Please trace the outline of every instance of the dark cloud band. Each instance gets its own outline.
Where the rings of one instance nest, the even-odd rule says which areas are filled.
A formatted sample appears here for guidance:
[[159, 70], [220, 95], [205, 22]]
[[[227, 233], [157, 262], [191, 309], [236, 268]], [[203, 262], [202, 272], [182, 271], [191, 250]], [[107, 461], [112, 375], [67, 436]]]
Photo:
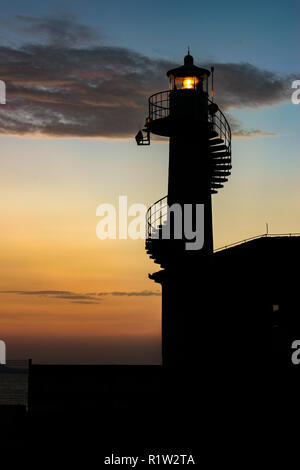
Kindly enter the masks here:
[[79, 304], [96, 304], [101, 302], [103, 297], [109, 296], [128, 297], [140, 297], [159, 296], [162, 294], [158, 291], [152, 291], [148, 290], [140, 291], [113, 291], [109, 292], [89, 293], [78, 293], [69, 291], [51, 290], [30, 291], [22, 290], [8, 290], [6, 291], [0, 291], [0, 294], [15, 294], [28, 296], [45, 297], [49, 299], [57, 299]]
[[[125, 138], [134, 136], [138, 128], [143, 126], [147, 110], [147, 97], [157, 91], [168, 88], [165, 72], [176, 64], [162, 60], [152, 59], [129, 49], [95, 44], [95, 34], [87, 26], [76, 23], [73, 19], [41, 19], [26, 17], [19, 17], [21, 28], [25, 33], [46, 38], [46, 43], [24, 45], [17, 48], [7, 47], [0, 47], [0, 79], [7, 82], [7, 104], [0, 107], [0, 133], [14, 135], [40, 134], [50, 136]], [[215, 63], [216, 99], [222, 109], [269, 106], [279, 104], [288, 98], [291, 80], [289, 76], [282, 77], [271, 71], [263, 70], [248, 63]], [[256, 130], [251, 132], [238, 129], [237, 134], [259, 135], [262, 131]]]

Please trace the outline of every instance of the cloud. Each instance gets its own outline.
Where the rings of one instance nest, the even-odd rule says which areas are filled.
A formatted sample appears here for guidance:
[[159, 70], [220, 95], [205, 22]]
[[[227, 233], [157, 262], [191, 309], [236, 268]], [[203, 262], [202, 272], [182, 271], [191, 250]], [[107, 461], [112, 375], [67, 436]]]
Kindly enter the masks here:
[[228, 121], [229, 121], [232, 133], [236, 138], [244, 138], [265, 137], [273, 137], [278, 135], [278, 134], [270, 132], [266, 132], [259, 129], [250, 129], [246, 130], [242, 128], [242, 126], [241, 122], [230, 114], [228, 114], [227, 117]]
[[0, 293], [16, 293], [22, 295], [33, 295], [42, 296], [55, 295], [53, 296], [60, 295], [65, 295], [67, 296], [73, 294], [69, 291], [47, 290], [35, 291], [26, 291], [16, 290], [13, 290], [9, 291], [1, 291]]
[[275, 133], [265, 132], [264, 132], [258, 129], [246, 130], [248, 131], [240, 129], [242, 130], [234, 132], [234, 136], [237, 138], [244, 138], [263, 137], [273, 137], [279, 135]]
[[275, 72], [259, 68], [249, 63], [246, 62], [242, 63], [219, 63], [215, 64], [215, 91], [216, 101], [220, 103], [225, 110], [229, 108], [255, 108], [263, 106], [270, 106], [281, 103], [283, 101], [290, 98], [290, 92], [292, 77], [295, 75], [285, 76], [281, 76]]
[[66, 47], [82, 46], [87, 44], [94, 43], [99, 40], [99, 35], [93, 27], [76, 22], [73, 15], [68, 14], [61, 17], [52, 17], [40, 18], [21, 15], [16, 15], [17, 25], [14, 27], [25, 35], [29, 35], [31, 41], [35, 36], [40, 41], [44, 38], [48, 44], [59, 48]]
[[161, 294], [159, 291], [155, 291], [145, 290], [143, 291], [120, 291], [106, 292], [102, 292], [98, 293], [98, 296], [112, 295], [113, 296], [130, 296], [128, 297], [135, 296], [161, 296]]
[[90, 295], [80, 294], [74, 294], [72, 293], [68, 295], [56, 295], [55, 297], [59, 299], [77, 300], [89, 299], [93, 299], [92, 298]]
[[74, 303], [74, 302], [95, 303], [99, 303], [101, 299], [98, 298], [93, 295], [89, 294], [80, 294], [69, 291], [57, 290], [44, 290], [36, 291], [14, 290], [7, 291], [0, 291], [0, 294], [16, 294], [24, 296], [30, 296], [45, 297], [49, 299], [58, 299], [67, 300]]
[[[0, 107], [0, 133], [11, 135], [31, 135], [39, 134], [58, 137], [82, 137], [133, 138], [139, 128], [143, 126], [147, 112], [147, 99], [152, 93], [169, 88], [165, 72], [177, 64], [165, 60], [153, 59], [126, 48], [107, 46], [99, 43], [95, 44], [96, 34], [89, 26], [83, 25], [70, 18], [36, 18], [19, 16], [22, 32], [40, 39], [38, 43], [24, 44], [17, 48], [0, 46], [0, 78], [7, 83], [7, 104]], [[273, 106], [283, 102], [289, 97], [291, 76], [280, 76], [274, 72], [261, 69], [249, 63], [217, 63], [215, 67], [215, 92], [216, 100], [223, 111], [234, 108]], [[250, 131], [249, 137], [258, 135], [258, 131]]]
[[40, 290], [36, 291], [16, 290], [2, 290], [0, 294], [15, 294], [24, 296], [29, 296], [46, 297], [47, 299], [62, 300], [66, 300], [71, 303], [84, 304], [97, 304], [104, 300], [100, 297], [110, 296], [133, 297], [159, 296], [162, 294], [158, 291], [152, 291], [148, 290], [138, 291], [114, 291], [110, 292], [88, 293], [77, 293], [69, 291], [57, 290]]

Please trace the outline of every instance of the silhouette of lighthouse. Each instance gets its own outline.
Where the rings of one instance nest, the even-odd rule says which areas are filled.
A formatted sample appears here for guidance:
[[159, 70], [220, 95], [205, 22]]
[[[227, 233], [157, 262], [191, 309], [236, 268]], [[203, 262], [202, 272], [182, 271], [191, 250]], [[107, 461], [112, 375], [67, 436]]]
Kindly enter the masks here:
[[[226, 118], [214, 101], [213, 92], [213, 68], [209, 70], [194, 65], [193, 57], [188, 53], [184, 59], [184, 65], [168, 71], [169, 83], [169, 90], [156, 93], [149, 98], [149, 112], [144, 129], [137, 134], [136, 139], [138, 145], [150, 145], [150, 133], [169, 138], [169, 160], [168, 195], [155, 202], [147, 211], [147, 226], [146, 249], [150, 257], [163, 269], [148, 276], [162, 286], [162, 349], [163, 365], [169, 367], [187, 367], [199, 362], [199, 350], [205, 342], [205, 335], [210, 334], [212, 322], [207, 320], [212, 296], [213, 272], [212, 262], [213, 246], [212, 211], [211, 195], [216, 193], [227, 180], [231, 169], [231, 130]], [[200, 249], [187, 249], [187, 245], [186, 224], [188, 217], [192, 228], [196, 228], [198, 208], [202, 208], [202, 222], [204, 239]], [[174, 223], [179, 211], [181, 216], [181, 225]], [[211, 75], [211, 99], [209, 99], [208, 88]]]

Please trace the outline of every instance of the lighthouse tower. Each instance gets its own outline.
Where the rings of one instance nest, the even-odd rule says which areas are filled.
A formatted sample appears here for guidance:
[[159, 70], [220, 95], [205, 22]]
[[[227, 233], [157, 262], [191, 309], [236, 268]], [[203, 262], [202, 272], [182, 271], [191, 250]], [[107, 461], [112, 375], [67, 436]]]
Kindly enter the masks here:
[[[225, 117], [213, 99], [213, 67], [211, 74], [209, 70], [194, 65], [193, 57], [188, 53], [184, 59], [184, 65], [168, 71], [169, 90], [156, 93], [149, 98], [149, 112], [144, 129], [137, 134], [136, 139], [138, 145], [149, 145], [151, 133], [161, 136], [169, 137], [169, 158], [168, 195], [155, 202], [147, 211], [147, 223], [146, 250], [150, 257], [163, 269], [148, 276], [162, 286], [162, 347], [163, 365], [170, 368], [192, 367], [199, 362], [203, 345], [207, 343], [206, 338], [212, 334], [213, 325], [211, 308], [213, 293], [213, 267], [212, 263], [213, 247], [212, 208], [211, 198], [227, 181], [231, 168], [231, 129]], [[195, 235], [194, 246], [190, 233], [195, 233], [200, 219], [202, 230], [202, 242], [198, 244]], [[209, 98], [209, 80], [211, 75], [211, 100]], [[186, 223], [190, 224], [188, 233]], [[181, 214], [180, 222], [178, 226], [178, 218]]]

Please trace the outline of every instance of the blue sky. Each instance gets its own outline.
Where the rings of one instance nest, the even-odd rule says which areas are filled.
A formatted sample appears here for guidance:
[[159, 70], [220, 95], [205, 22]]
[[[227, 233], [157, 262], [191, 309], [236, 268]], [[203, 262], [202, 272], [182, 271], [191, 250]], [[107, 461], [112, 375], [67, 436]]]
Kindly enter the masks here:
[[197, 59], [220, 61], [248, 61], [256, 65], [281, 72], [289, 71], [294, 72], [299, 62], [297, 47], [299, 40], [299, 2], [292, 0], [284, 1], [272, 0], [244, 2], [232, 1], [223, 2], [219, 0], [212, 2], [191, 1], [186, 3], [176, 0], [171, 2], [155, 0], [150, 3], [135, 1], [117, 1], [105, 2], [97, 0], [29, 1], [16, 0], [6, 3], [2, 23], [13, 19], [16, 14], [28, 16], [57, 16], [73, 14], [83, 23], [91, 25], [99, 32], [100, 38], [109, 44], [128, 47], [144, 54], [158, 56], [178, 61], [186, 51], [187, 45], [191, 45], [192, 51]]

